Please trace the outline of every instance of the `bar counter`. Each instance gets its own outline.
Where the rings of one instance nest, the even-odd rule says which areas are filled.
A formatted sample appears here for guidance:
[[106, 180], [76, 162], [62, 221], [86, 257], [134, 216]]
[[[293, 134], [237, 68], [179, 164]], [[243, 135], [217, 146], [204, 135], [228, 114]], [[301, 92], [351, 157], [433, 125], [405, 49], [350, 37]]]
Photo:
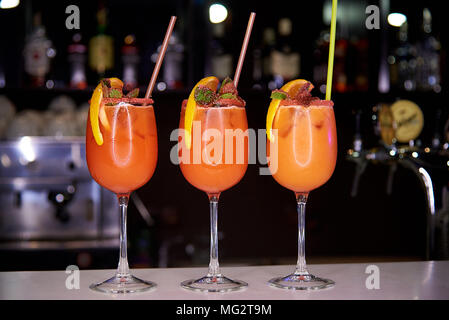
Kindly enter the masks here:
[[[198, 293], [182, 289], [179, 285], [181, 281], [202, 276], [207, 272], [207, 268], [176, 268], [132, 269], [133, 274], [143, 279], [154, 281], [158, 284], [157, 288], [148, 292], [122, 295], [109, 295], [96, 292], [89, 289], [89, 285], [94, 282], [101, 281], [113, 275], [114, 270], [80, 270], [80, 289], [66, 289], [66, 279], [71, 276], [64, 271], [0, 272], [0, 300], [14, 299], [27, 300], [41, 299], [60, 300], [132, 299], [165, 300], [273, 300], [330, 299], [334, 300], [359, 299], [367, 300], [388, 299], [439, 299], [449, 299], [449, 261], [419, 261], [413, 262], [330, 264], [318, 264], [309, 266], [309, 271], [318, 276], [334, 280], [337, 284], [332, 288], [310, 292], [278, 289], [267, 285], [267, 280], [277, 276], [286, 275], [293, 271], [294, 267], [288, 265], [276, 266], [234, 267], [222, 267], [222, 273], [229, 277], [246, 281], [250, 285], [245, 290], [228, 293]], [[368, 289], [366, 283], [370, 281], [366, 278], [375, 276], [368, 266], [373, 265], [379, 267], [379, 289]]]

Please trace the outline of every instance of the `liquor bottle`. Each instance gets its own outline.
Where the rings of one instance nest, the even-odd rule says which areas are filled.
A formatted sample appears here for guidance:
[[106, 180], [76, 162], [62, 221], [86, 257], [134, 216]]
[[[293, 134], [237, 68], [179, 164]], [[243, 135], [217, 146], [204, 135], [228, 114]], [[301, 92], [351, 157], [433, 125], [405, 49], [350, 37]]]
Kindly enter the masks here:
[[276, 38], [276, 31], [272, 28], [265, 28], [263, 32], [263, 46], [261, 52], [262, 58], [261, 56], [262, 62], [262, 82], [264, 85], [264, 87], [268, 87], [268, 90], [273, 90], [279, 88], [282, 84], [277, 85], [274, 77], [273, 70], [273, 53], [275, 48]]
[[389, 73], [389, 77], [390, 87], [395, 89], [399, 88], [398, 62], [397, 59], [396, 52], [396, 48], [390, 52], [387, 58]]
[[223, 79], [228, 76], [232, 77], [233, 69], [233, 58], [232, 54], [229, 49], [230, 46], [225, 42], [225, 23], [219, 23], [217, 24], [213, 24], [212, 29], [211, 56], [211, 74], [213, 74], [220, 79]]
[[295, 42], [292, 38], [292, 21], [288, 18], [281, 18], [278, 23], [278, 37], [275, 49], [272, 53], [272, 70], [274, 75], [282, 77], [282, 82], [284, 83], [298, 77], [300, 73], [300, 55], [293, 46]]
[[390, 77], [392, 86], [402, 90], [411, 91], [416, 90], [416, 69], [417, 65], [416, 54], [416, 47], [409, 42], [408, 37], [408, 25], [406, 21], [400, 26], [398, 34], [399, 44], [394, 50], [388, 59], [390, 66]]
[[123, 81], [125, 86], [125, 90], [129, 91], [137, 87], [138, 87], [138, 66], [140, 59], [139, 54], [139, 50], [136, 44], [136, 39], [134, 35], [130, 34], [124, 38], [124, 44], [121, 49], [123, 66]]
[[262, 55], [263, 45], [257, 45], [253, 51], [252, 54], [253, 61], [252, 76], [253, 88], [256, 89], [261, 90], [264, 88], [263, 77], [263, 59]]
[[432, 16], [430, 10], [424, 7], [423, 12], [423, 23], [422, 23], [420, 40], [417, 45], [417, 68], [416, 73], [417, 89], [424, 91], [432, 91], [439, 92], [441, 91], [440, 60], [440, 53], [441, 45], [438, 39], [433, 35], [432, 28]]
[[355, 40], [352, 44], [355, 52], [356, 61], [355, 64], [354, 88], [358, 91], [368, 91], [369, 87], [369, 77], [368, 79], [369, 71], [369, 41], [365, 38]]
[[317, 88], [319, 88], [322, 93], [325, 93], [325, 89], [327, 73], [328, 58], [329, 44], [329, 40], [330, 36], [328, 30], [322, 30], [318, 38], [315, 42], [315, 47], [313, 53], [314, 62], [313, 71], [313, 82]]
[[340, 92], [342, 93], [348, 91], [348, 80], [346, 72], [347, 71], [346, 60], [348, 49], [348, 41], [343, 38], [336, 40], [335, 44], [334, 59], [333, 82], [333, 86], [336, 92]]
[[166, 84], [168, 89], [181, 89], [184, 87], [183, 80], [183, 70], [184, 50], [184, 46], [180, 40], [178, 34], [175, 32], [173, 32], [168, 44], [164, 60], [163, 69], [163, 79]]
[[[255, 46], [253, 53], [253, 68], [252, 72], [253, 84], [253, 88], [261, 90], [267, 90], [265, 89], [273, 90], [279, 88], [276, 85], [272, 67], [273, 57], [272, 55], [275, 48], [276, 38], [276, 31], [272, 28], [268, 27], [263, 30], [262, 38], [260, 42]], [[282, 83], [278, 84], [282, 86]]]
[[87, 85], [86, 72], [85, 68], [86, 60], [86, 55], [87, 49], [86, 45], [82, 43], [82, 35], [79, 33], [75, 33], [72, 38], [72, 43], [68, 47], [68, 59], [70, 66], [70, 82], [69, 86], [72, 88], [79, 89], [81, 90], [86, 89]]
[[55, 57], [56, 53], [51, 41], [47, 37], [45, 28], [41, 22], [41, 13], [39, 12], [34, 15], [33, 24], [33, 30], [30, 35], [28, 35], [25, 41], [24, 54], [24, 69], [28, 76], [27, 84], [33, 87], [44, 87], [46, 83], [46, 78], [50, 71], [51, 63], [51, 59]]
[[106, 34], [107, 28], [107, 10], [104, 4], [100, 4], [100, 7], [97, 13], [98, 31], [96, 35], [90, 39], [89, 44], [89, 65], [92, 70], [96, 72], [98, 80], [105, 77], [106, 72], [114, 67], [114, 39], [110, 35]]

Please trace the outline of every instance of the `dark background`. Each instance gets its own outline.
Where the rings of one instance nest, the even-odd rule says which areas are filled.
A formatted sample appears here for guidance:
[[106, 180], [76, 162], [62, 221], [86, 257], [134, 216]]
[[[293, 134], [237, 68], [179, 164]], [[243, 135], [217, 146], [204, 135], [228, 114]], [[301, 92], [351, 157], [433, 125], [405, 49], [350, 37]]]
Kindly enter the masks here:
[[[370, 164], [361, 181], [357, 198], [349, 197], [355, 165], [345, 159], [346, 152], [352, 145], [354, 130], [354, 110], [362, 110], [362, 130], [366, 147], [376, 147], [379, 139], [374, 133], [371, 119], [373, 106], [380, 102], [391, 102], [398, 98], [411, 99], [419, 104], [425, 115], [425, 127], [419, 139], [424, 147], [429, 145], [435, 129], [435, 110], [440, 107], [443, 111], [443, 120], [447, 119], [447, 77], [444, 69], [441, 93], [414, 93], [391, 90], [388, 94], [379, 94], [377, 87], [380, 53], [380, 30], [366, 30], [364, 8], [379, 1], [340, 1], [340, 6], [356, 10], [355, 19], [339, 22], [347, 25], [347, 33], [369, 39], [368, 91], [333, 94], [338, 132], [338, 162], [332, 178], [323, 186], [311, 193], [307, 208], [306, 252], [310, 263], [373, 260], [409, 260], [424, 259], [426, 230], [426, 200], [417, 178], [411, 171], [400, 167], [396, 173], [392, 195], [386, 195], [388, 165]], [[153, 69], [150, 56], [161, 42], [171, 15], [179, 15], [175, 30], [181, 37], [186, 47], [184, 65], [184, 89], [153, 93], [158, 130], [159, 156], [155, 174], [147, 184], [137, 191], [156, 221], [156, 226], [148, 227], [131, 202], [129, 213], [130, 266], [160, 266], [160, 247], [169, 246], [169, 258], [165, 266], [206, 265], [208, 260], [209, 238], [209, 216], [207, 196], [184, 180], [179, 168], [170, 162], [169, 153], [174, 144], [169, 138], [171, 131], [178, 127], [181, 103], [195, 83], [204, 76], [204, 61], [211, 26], [207, 18], [208, 1], [197, 0], [185, 1], [145, 1], [106, 1], [109, 12], [109, 33], [116, 38], [116, 66], [109, 75], [121, 75], [119, 45], [126, 34], [134, 33], [141, 51], [140, 82], [145, 87]], [[297, 230], [296, 204], [293, 193], [277, 184], [271, 177], [258, 175], [259, 165], [251, 165], [241, 182], [221, 195], [219, 208], [220, 258], [222, 264], [263, 264], [292, 263], [296, 262]], [[250, 11], [258, 12], [239, 85], [239, 93], [245, 99], [249, 128], [264, 129], [270, 91], [252, 89], [252, 49], [261, 42], [263, 29], [269, 25], [275, 27], [280, 17], [292, 18], [295, 47], [301, 54], [301, 78], [312, 79], [312, 50], [315, 40], [326, 26], [322, 19], [323, 1], [271, 1], [221, 1], [231, 11], [226, 24], [227, 43], [236, 63]], [[52, 90], [26, 88], [23, 84], [24, 77], [22, 53], [26, 31], [30, 27], [27, 21], [26, 0], [18, 8], [0, 11], [1, 63], [7, 76], [7, 86], [0, 91], [11, 99], [19, 109], [45, 109], [52, 98], [62, 93], [70, 95], [80, 104], [88, 100], [96, 80], [94, 73], [88, 73], [90, 90], [71, 90], [60, 87]], [[62, 83], [70, 80], [66, 49], [74, 32], [65, 28], [65, 7], [76, 3], [81, 9], [81, 32], [86, 40], [96, 34], [95, 13], [98, 7], [98, 1], [32, 1], [32, 11], [42, 10], [42, 21], [57, 50], [52, 69], [53, 77]], [[423, 2], [391, 1], [391, 12], [398, 10], [406, 14], [409, 20], [411, 42], [417, 37]], [[430, 1], [424, 5], [432, 11], [434, 31], [440, 36], [443, 56], [447, 47], [447, 29], [445, 25], [443, 2]], [[56, 268], [68, 266], [80, 251], [45, 266], [32, 259], [23, 264], [11, 262], [10, 269]], [[90, 268], [105, 267], [101, 256], [94, 259]], [[382, 25], [388, 28], [390, 43], [394, 41], [396, 31], [391, 27]], [[447, 176], [438, 173], [438, 177], [447, 185]], [[115, 252], [111, 262], [116, 260]]]

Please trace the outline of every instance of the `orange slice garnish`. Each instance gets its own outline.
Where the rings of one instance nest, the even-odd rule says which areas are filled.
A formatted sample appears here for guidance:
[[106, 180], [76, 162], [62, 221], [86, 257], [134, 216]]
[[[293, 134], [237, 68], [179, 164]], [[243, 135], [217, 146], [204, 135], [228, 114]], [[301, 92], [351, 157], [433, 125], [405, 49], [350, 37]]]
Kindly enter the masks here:
[[102, 86], [100, 83], [95, 89], [91, 98], [90, 108], [89, 110], [90, 122], [94, 138], [97, 144], [101, 146], [103, 143], [103, 136], [100, 130], [99, 121], [99, 116], [101, 101], [103, 97], [103, 93]]
[[[280, 99], [272, 99], [267, 114], [266, 124], [266, 128], [267, 136], [269, 141], [274, 142], [274, 137], [272, 133], [272, 125], [277, 111], [282, 100]], [[284, 91], [291, 97], [295, 97], [299, 90], [305, 85], [309, 83], [309, 81], [302, 79], [297, 79], [289, 82], [280, 89]], [[313, 86], [311, 83], [308, 90], [311, 91], [313, 88]]]
[[309, 92], [315, 87], [308, 81], [303, 79], [297, 79], [289, 82], [280, 89], [286, 92], [287, 92], [290, 97], [293, 98], [297, 95], [298, 91], [305, 85], [310, 83], [309, 90], [308, 88]]
[[124, 85], [122, 81], [118, 78], [114, 77], [113, 78], [109, 78], [110, 84], [111, 82], [111, 87], [113, 88], [117, 88], [122, 89]]
[[[95, 140], [98, 145], [103, 145], [103, 136], [100, 130], [99, 120], [103, 126], [106, 130], [110, 130], [110, 125], [105, 111], [105, 107], [102, 102], [103, 96], [102, 84], [100, 82], [95, 89], [91, 98], [90, 109], [89, 108], [91, 126], [93, 134]], [[114, 77], [108, 79], [110, 82], [112, 88], [118, 89], [122, 89], [124, 85], [122, 81], [118, 78]]]
[[189, 150], [191, 148], [192, 138], [192, 129], [194, 116], [196, 108], [196, 103], [194, 95], [195, 91], [198, 86], [205, 86], [210, 88], [214, 93], [217, 89], [219, 81], [217, 77], [212, 76], [208, 77], [202, 79], [195, 85], [190, 94], [187, 103], [185, 113], [184, 125], [185, 139], [186, 146]]

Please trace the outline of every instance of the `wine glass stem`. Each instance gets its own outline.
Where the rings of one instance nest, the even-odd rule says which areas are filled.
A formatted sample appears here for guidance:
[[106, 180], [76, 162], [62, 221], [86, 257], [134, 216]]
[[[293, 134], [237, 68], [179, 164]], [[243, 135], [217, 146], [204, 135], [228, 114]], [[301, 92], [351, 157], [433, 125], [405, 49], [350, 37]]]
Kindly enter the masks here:
[[296, 269], [294, 274], [301, 275], [307, 275], [308, 273], [306, 264], [305, 253], [305, 212], [308, 193], [296, 193], [297, 204], [298, 220], [298, 257]]
[[210, 233], [211, 237], [210, 242], [210, 261], [209, 266], [208, 277], [216, 277], [221, 276], [219, 269], [218, 252], [218, 233], [217, 229], [218, 211], [218, 206], [219, 194], [209, 194], [210, 208]]
[[127, 254], [127, 210], [129, 198], [129, 194], [124, 196], [119, 196], [120, 216], [120, 254], [118, 266], [116, 276], [119, 277], [126, 277], [130, 275]]

